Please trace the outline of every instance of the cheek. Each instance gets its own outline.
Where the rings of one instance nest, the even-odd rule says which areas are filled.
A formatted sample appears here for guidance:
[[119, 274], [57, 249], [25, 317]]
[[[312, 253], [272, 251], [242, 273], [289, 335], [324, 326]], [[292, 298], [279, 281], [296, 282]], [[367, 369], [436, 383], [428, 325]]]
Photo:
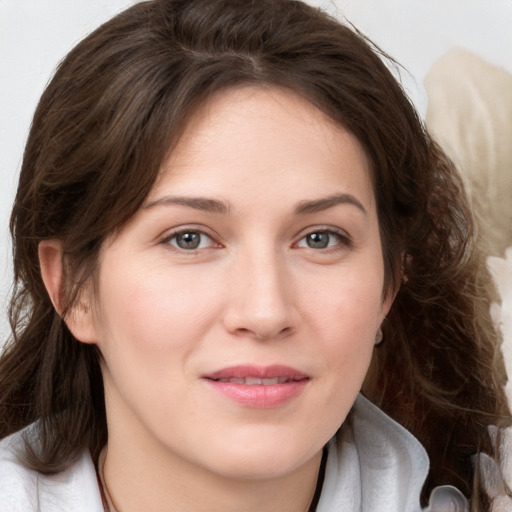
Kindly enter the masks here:
[[329, 280], [330, 285], [327, 292], [309, 295], [308, 307], [312, 329], [312, 334], [318, 342], [317, 349], [323, 351], [323, 359], [328, 369], [327, 373], [340, 385], [358, 390], [366, 374], [372, 355], [375, 344], [375, 336], [383, 317], [381, 276], [376, 272], [368, 272], [368, 277], [358, 278], [355, 273], [348, 273], [341, 277], [334, 277]]
[[316, 293], [304, 289], [303, 300], [305, 304], [304, 311], [316, 319], [317, 327], [331, 331], [334, 338], [338, 332], [338, 339], [342, 336], [352, 340], [358, 338], [362, 341], [376, 332], [383, 318], [384, 310], [382, 299], [382, 274], [377, 271], [357, 272], [347, 268], [347, 272], [334, 272], [326, 277], [321, 283], [317, 281]]
[[151, 268], [141, 272], [131, 272], [127, 269], [118, 273], [116, 269], [109, 270], [100, 284], [100, 302], [97, 316], [101, 334], [99, 341], [100, 348], [122, 348], [125, 352], [134, 351], [142, 358], [157, 357], [170, 350], [176, 355], [193, 349], [218, 313], [216, 307], [218, 300], [215, 283], [213, 279], [201, 279], [200, 275], [191, 280], [186, 274], [165, 272], [162, 268]]
[[[201, 347], [207, 333], [218, 314], [215, 309], [215, 292], [213, 284], [203, 283], [200, 302], [197, 289], [201, 280], [195, 283], [176, 275], [167, 275], [153, 268], [144, 272], [131, 272], [126, 266], [107, 269], [100, 284], [97, 321], [99, 335], [98, 344], [105, 362], [104, 375], [109, 406], [123, 408], [125, 404], [145, 421], [168, 424], [168, 411], [181, 407], [183, 398], [191, 395], [187, 387], [195, 375], [189, 361]], [[168, 407], [161, 407], [164, 397]]]

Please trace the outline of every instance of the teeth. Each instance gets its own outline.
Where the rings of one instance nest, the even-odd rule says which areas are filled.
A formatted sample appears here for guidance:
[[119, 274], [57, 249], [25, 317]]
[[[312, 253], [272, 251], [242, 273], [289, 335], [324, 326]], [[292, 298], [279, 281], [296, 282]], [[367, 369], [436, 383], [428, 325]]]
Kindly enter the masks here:
[[241, 378], [222, 378], [217, 380], [220, 382], [228, 382], [240, 384], [245, 384], [245, 379]]
[[225, 382], [248, 385], [250, 386], [255, 385], [275, 385], [284, 383], [290, 380], [286, 377], [262, 378], [252, 377], [238, 378], [232, 377], [234, 378], [224, 378], [218, 379], [218, 382]]

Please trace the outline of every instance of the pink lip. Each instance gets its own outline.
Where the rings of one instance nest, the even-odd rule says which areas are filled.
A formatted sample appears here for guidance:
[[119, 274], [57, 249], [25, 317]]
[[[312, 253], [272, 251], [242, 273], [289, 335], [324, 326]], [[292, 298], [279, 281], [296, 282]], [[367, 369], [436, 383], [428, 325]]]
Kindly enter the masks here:
[[[310, 377], [298, 370], [287, 366], [275, 365], [264, 367], [248, 365], [225, 368], [203, 376], [206, 383], [216, 391], [244, 406], [255, 408], [272, 408], [283, 404], [298, 395], [310, 381]], [[255, 384], [253, 379], [278, 379], [278, 383]], [[249, 379], [252, 383], [226, 381], [227, 379], [240, 380]]]

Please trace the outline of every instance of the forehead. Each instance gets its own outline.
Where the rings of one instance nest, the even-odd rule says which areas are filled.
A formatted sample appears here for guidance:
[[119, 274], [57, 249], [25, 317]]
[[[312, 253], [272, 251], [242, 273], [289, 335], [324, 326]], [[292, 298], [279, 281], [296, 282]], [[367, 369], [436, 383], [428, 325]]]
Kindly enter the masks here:
[[369, 161], [359, 141], [341, 125], [335, 122], [307, 100], [289, 90], [278, 88], [249, 86], [216, 93], [200, 105], [188, 121], [177, 144], [162, 165], [159, 178], [150, 195], [150, 200], [170, 187], [177, 192], [188, 193], [199, 187], [206, 193], [227, 194], [266, 188], [270, 200], [273, 191], [318, 194], [353, 191], [369, 196], [366, 200], [373, 201]]

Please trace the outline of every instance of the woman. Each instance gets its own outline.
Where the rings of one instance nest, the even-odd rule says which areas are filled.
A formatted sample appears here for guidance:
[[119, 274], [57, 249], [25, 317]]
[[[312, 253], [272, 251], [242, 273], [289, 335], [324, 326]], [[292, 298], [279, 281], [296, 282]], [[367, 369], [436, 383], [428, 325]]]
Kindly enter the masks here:
[[487, 510], [491, 500], [480, 491], [479, 453], [496, 455], [487, 427], [508, 425], [509, 415], [502, 389], [504, 377], [496, 337], [489, 316], [489, 281], [480, 252], [474, 247], [471, 217], [456, 172], [425, 132], [410, 103], [368, 40], [311, 7], [295, 1], [158, 0], [137, 4], [98, 29], [68, 54], [40, 100], [27, 144], [12, 219], [16, 286], [11, 312], [14, 336], [0, 362], [1, 510], [190, 510], [194, 511], [313, 510], [412, 511], [428, 505], [440, 511], [449, 499], [462, 511], [469, 496], [473, 510]]

